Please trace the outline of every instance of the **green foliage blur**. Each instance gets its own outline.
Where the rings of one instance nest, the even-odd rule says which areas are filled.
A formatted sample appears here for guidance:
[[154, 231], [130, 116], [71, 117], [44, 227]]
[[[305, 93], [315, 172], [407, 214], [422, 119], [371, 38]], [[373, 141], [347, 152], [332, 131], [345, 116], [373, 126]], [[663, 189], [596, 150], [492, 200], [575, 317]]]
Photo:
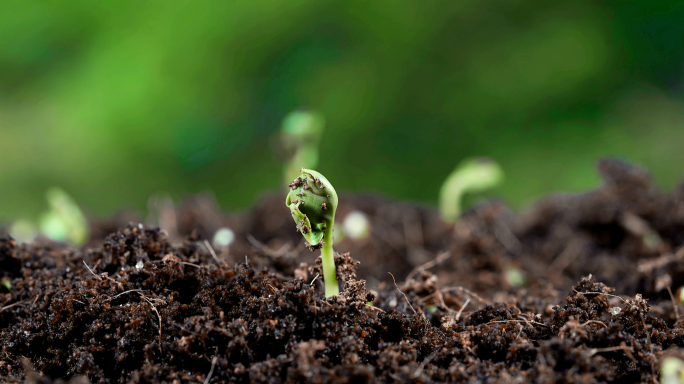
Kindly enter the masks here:
[[556, 191], [581, 191], [598, 184], [594, 163], [602, 155], [618, 156], [649, 167], [660, 187], [671, 189], [681, 180], [684, 161], [684, 1], [641, 1], [559, 0], [359, 1], [267, 0], [245, 1], [23, 1], [3, 3], [0, 24], [0, 219], [34, 218], [47, 207], [43, 195], [50, 186], [62, 187], [90, 215], [106, 215], [126, 207], [145, 212], [149, 196], [167, 192], [174, 199], [211, 189], [224, 210], [246, 209], [267, 191], [283, 189], [282, 164], [273, 140], [288, 112], [304, 107], [321, 112], [326, 121], [318, 167], [340, 191], [374, 191], [400, 199], [436, 204], [441, 183], [464, 157], [485, 156], [496, 160], [504, 169], [506, 181], [492, 193], [516, 207], [523, 207], [543, 195]]

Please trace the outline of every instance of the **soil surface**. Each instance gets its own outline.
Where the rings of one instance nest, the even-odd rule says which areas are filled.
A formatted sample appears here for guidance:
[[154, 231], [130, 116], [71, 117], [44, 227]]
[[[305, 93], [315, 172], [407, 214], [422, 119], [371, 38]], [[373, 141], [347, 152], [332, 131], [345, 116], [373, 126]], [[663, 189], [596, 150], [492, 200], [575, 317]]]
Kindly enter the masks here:
[[[683, 308], [671, 298], [684, 283], [684, 186], [667, 195], [654, 188], [646, 170], [615, 160], [604, 160], [598, 165], [604, 184], [589, 193], [548, 197], [526, 212], [517, 215], [498, 202], [485, 203], [465, 213], [455, 225], [442, 222], [435, 210], [391, 201], [375, 196], [341, 196], [336, 229], [351, 211], [362, 211], [371, 223], [367, 238], [344, 238], [337, 230], [338, 274], [344, 285], [342, 295], [325, 300], [314, 252], [308, 251], [285, 206], [285, 192], [267, 198], [249, 214], [223, 215], [207, 196], [198, 196], [159, 215], [162, 229], [137, 223], [142, 219], [128, 212], [106, 221], [92, 221], [90, 243], [81, 250], [41, 240], [22, 245], [5, 235], [0, 238], [0, 382], [166, 382], [170, 383], [271, 382], [345, 383], [350, 382], [568, 382], [657, 382], [664, 357], [684, 356], [679, 349], [684, 343]], [[232, 228], [236, 240], [228, 247], [214, 250], [207, 242], [220, 227]]]

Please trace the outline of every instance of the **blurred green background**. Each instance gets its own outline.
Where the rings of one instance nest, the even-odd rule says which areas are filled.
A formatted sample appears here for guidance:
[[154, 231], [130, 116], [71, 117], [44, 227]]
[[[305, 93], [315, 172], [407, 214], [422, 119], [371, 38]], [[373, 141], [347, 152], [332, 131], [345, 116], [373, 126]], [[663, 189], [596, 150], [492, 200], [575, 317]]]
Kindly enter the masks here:
[[374, 191], [399, 199], [436, 204], [440, 185], [461, 159], [471, 156], [491, 156], [503, 166], [507, 180], [492, 193], [515, 207], [523, 207], [543, 195], [558, 191], [581, 191], [598, 184], [594, 163], [603, 154], [621, 157], [648, 167], [663, 190], [675, 187], [684, 174], [684, 1], [540, 1], [482, 0], [434, 1], [173, 1], [118, 2], [85, 0], [27, 1], [3, 3], [0, 24], [0, 219], [33, 218], [47, 206], [43, 193], [51, 186], [61, 186], [92, 215], [107, 215], [126, 207], [145, 212], [149, 196], [166, 192], [177, 201], [190, 194], [212, 189], [224, 210], [246, 209], [265, 193], [282, 187], [282, 163], [274, 153], [273, 139], [285, 114], [301, 106], [320, 111], [326, 118], [318, 169], [332, 181], [338, 191]]

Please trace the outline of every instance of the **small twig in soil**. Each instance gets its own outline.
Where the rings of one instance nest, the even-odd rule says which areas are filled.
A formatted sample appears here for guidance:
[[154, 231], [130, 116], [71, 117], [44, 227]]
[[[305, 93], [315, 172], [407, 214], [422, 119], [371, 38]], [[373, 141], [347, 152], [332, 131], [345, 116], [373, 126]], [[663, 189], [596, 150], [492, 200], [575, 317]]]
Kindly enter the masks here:
[[23, 302], [17, 302], [0, 308], [0, 312], [1, 312], [7, 309], [11, 308], [15, 306], [22, 306], [24, 305]]
[[366, 304], [367, 307], [374, 310], [384, 313], [386, 313], [385, 311], [379, 308], [369, 304]]
[[176, 323], [172, 321], [174, 320], [169, 320], [169, 323], [173, 326], [196, 337], [200, 337], [201, 336], [197, 333], [184, 328], [184, 327]]
[[441, 291], [437, 290], [424, 297], [418, 299], [419, 302], [424, 302], [433, 297], [433, 296], [437, 296], [439, 301], [439, 304], [448, 311], [451, 312], [456, 312], [456, 311], [447, 306], [444, 300], [444, 297]]
[[[396, 288], [405, 298], [405, 299], [409, 306], [412, 310], [417, 317], [417, 313], [416, 311], [411, 304], [408, 299], [406, 295], [400, 290], [392, 273], [388, 272], [392, 277]], [[425, 315], [421, 312], [423, 318], [425, 321]]]
[[[95, 274], [91, 268], [89, 267], [85, 261], [83, 261], [84, 264], [91, 273], [92, 274], [96, 277], [98, 278], [98, 280], [102, 281], [102, 276]], [[116, 286], [122, 286], [121, 283], [111, 278], [105, 274], [105, 276], [104, 277], [109, 280], [116, 284], [118, 285]]]
[[420, 366], [415, 372], [413, 376], [413, 378], [418, 378], [424, 369], [427, 364], [436, 356], [437, 352], [438, 351], [434, 351], [434, 352], [424, 359]]
[[560, 274], [580, 255], [585, 243], [583, 240], [579, 240], [575, 239], [566, 245], [566, 246], [547, 268], [547, 274], [550, 274], [554, 272]]
[[551, 328], [551, 327], [545, 324], [529, 320], [503, 320], [499, 321], [491, 321], [485, 324], [489, 325], [495, 323], [505, 323], [510, 322], [529, 323], [539, 325], [549, 328]]
[[131, 292], [142, 291], [141, 289], [133, 289], [131, 290], [125, 291], [114, 296], [109, 298], [108, 300], [110, 301], [115, 299], [122, 295], [126, 294]]
[[311, 282], [310, 285], [314, 285], [313, 284], [320, 275], [320, 273], [317, 273], [317, 274]]
[[580, 324], [580, 326], [584, 326], [590, 323], [595, 323], [600, 324], [607, 328], [607, 325], [604, 323], [600, 321], [596, 320], [588, 320], [587, 322]]
[[290, 246], [289, 244], [284, 244], [279, 250], [275, 251], [271, 250], [267, 246], [256, 239], [250, 234], [247, 234], [246, 237], [249, 242], [267, 256], [271, 258], [278, 258], [286, 254]]
[[446, 329], [448, 329], [452, 326], [459, 320], [462, 313], [464, 309], [468, 304], [470, 302], [470, 298], [467, 298], [464, 304], [463, 304], [458, 312], [455, 317], [451, 317], [451, 318], [447, 317], [448, 321], [441, 325]]
[[494, 236], [504, 247], [507, 251], [516, 256], [520, 254], [523, 247], [520, 241], [504, 221], [499, 219], [495, 219], [492, 227]]
[[188, 265], [198, 268], [198, 269], [202, 267], [200, 266], [192, 263], [186, 262], [181, 261], [180, 263], [184, 265]]
[[[143, 299], [146, 302], [151, 305], [153, 309], [156, 313], [158, 317], [159, 321], [159, 331], [160, 343], [161, 343], [162, 331], [162, 319], [158, 311], [152, 301], [155, 300], [146, 296], [141, 292], [137, 292]], [[160, 350], [161, 348], [161, 344], [160, 345]]]
[[153, 309], [156, 313], [158, 317], [159, 321], [159, 341], [158, 345], [160, 352], [161, 353], [162, 353], [162, 349], [161, 345], [162, 341], [162, 320], [160, 314], [156, 308], [154, 304], [152, 304], [152, 302], [146, 299], [145, 299], [152, 307]]
[[440, 291], [435, 291], [426, 296], [418, 299], [419, 302], [423, 302], [428, 300], [430, 299], [438, 293]]
[[441, 292], [445, 293], [450, 291], [454, 291], [454, 290], [463, 292], [471, 296], [480, 302], [486, 304], [490, 304], [490, 302], [489, 301], [484, 299], [475, 293], [465, 288], [461, 287], [447, 287], [449, 288], [445, 288], [441, 289]]
[[439, 293], [437, 295], [441, 305], [445, 308], [446, 308], [448, 312], [455, 312], [454, 310], [447, 306], [444, 300], [443, 295], [441, 291], [435, 291]]
[[585, 295], [603, 295], [617, 298], [621, 300], [622, 302], [626, 302], [626, 300], [619, 296], [601, 292], [580, 292], [575, 290], [577, 293]]
[[434, 259], [424, 264], [413, 269], [407, 276], [405, 280], [407, 281], [411, 279], [415, 274], [423, 271], [439, 264], [443, 262], [448, 259], [451, 255], [451, 251], [445, 251], [439, 255]]
[[468, 304], [470, 302], [470, 298], [467, 298], [466, 302], [462, 305], [457, 314], [455, 318], [455, 321], [457, 321], [459, 320], [462, 313], [464, 309]]
[[632, 352], [631, 348], [627, 346], [626, 346], [623, 341], [620, 346], [614, 347], [598, 348], [594, 348], [589, 350], [590, 353], [589, 356], [592, 356], [598, 353], [603, 352], [612, 352], [622, 350], [630, 359], [634, 361], [634, 358], [631, 352]]
[[83, 261], [83, 263], [90, 272], [92, 274], [99, 280], [101, 281], [102, 279], [102, 277], [94, 273], [92, 269], [89, 267], [85, 261]]
[[220, 267], [221, 263], [216, 254], [213, 248], [208, 241], [205, 238], [204, 243], [206, 247], [209, 251], [213, 258]]
[[[646, 334], [649, 347], [650, 347], [650, 351], [653, 356], [653, 345], [651, 341], [650, 333], [648, 332], [648, 328], [645, 322], [645, 320], [642, 312], [640, 311], [639, 310], [639, 315], [642, 322], [642, 324], [644, 328], [644, 333]], [[653, 361], [652, 359], [650, 360], [652, 371], [655, 371], [654, 364], [653, 366]]]
[[671, 299], [675, 314], [676, 320], [677, 322], [679, 319], [678, 306], [676, 302], [672, 292], [670, 286], [668, 286], [667, 289], [669, 293]]
[[214, 356], [212, 359], [212, 363], [211, 368], [208, 374], [206, 380], [205, 378], [204, 384], [208, 384], [211, 377], [213, 373], [213, 371], [217, 362], [217, 356]]
[[265, 287], [267, 286], [273, 291], [271, 292], [276, 292], [279, 290], [273, 286], [265, 277], [262, 281], [261, 285]]
[[684, 259], [684, 247], [680, 247], [675, 254], [668, 253], [658, 257], [639, 264], [637, 268], [638, 271], [647, 274], [653, 270], [672, 262], [677, 261]]

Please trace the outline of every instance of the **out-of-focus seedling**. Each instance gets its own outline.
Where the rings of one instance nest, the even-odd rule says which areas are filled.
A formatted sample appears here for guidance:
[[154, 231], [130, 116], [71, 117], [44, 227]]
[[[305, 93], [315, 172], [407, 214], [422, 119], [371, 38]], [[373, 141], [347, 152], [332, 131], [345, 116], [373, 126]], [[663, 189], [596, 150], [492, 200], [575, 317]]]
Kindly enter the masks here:
[[290, 190], [286, 200], [286, 205], [290, 208], [291, 214], [296, 224], [298, 232], [302, 234], [308, 243], [310, 250], [321, 248], [323, 276], [325, 287], [325, 296], [329, 297], [339, 294], [339, 285], [336, 275], [336, 269], [334, 261], [333, 244], [333, 229], [335, 212], [338, 204], [338, 197], [331, 183], [321, 174], [316, 171], [302, 168], [299, 174], [289, 186]]
[[319, 157], [319, 147], [322, 134], [325, 124], [325, 120], [322, 114], [313, 111], [297, 110], [287, 115], [283, 121], [281, 131], [281, 141], [287, 156], [287, 162], [284, 169], [285, 182], [289, 182], [299, 175], [301, 168], [314, 168], [317, 166]]
[[651, 249], [658, 249], [658, 247], [662, 244], [662, 240], [658, 233], [654, 231], [651, 231], [643, 237], [643, 241], [646, 246]]
[[660, 384], [684, 384], [684, 362], [676, 357], [668, 357], [661, 362], [660, 373]]
[[37, 230], [36, 226], [32, 221], [25, 219], [20, 219], [13, 222], [9, 230], [9, 234], [20, 243], [28, 242], [34, 239], [37, 234]]
[[345, 237], [348, 237], [354, 239], [362, 239], [366, 238], [369, 234], [369, 227], [370, 229], [369, 221], [366, 215], [359, 211], [351, 211], [345, 218], [343, 222], [343, 228]]
[[235, 234], [230, 228], [224, 227], [218, 230], [214, 235], [212, 243], [213, 243], [214, 248], [218, 249], [222, 249], [228, 247], [233, 243], [235, 239]]
[[519, 288], [523, 287], [527, 285], [527, 280], [526, 276], [524, 272], [518, 268], [511, 266], [506, 269], [505, 276], [506, 283], [510, 286], [514, 288]]
[[9, 293], [13, 294], [13, 292], [11, 288], [11, 282], [9, 279], [5, 278], [0, 281], [0, 286], [6, 288]]
[[79, 246], [85, 243], [88, 237], [88, 224], [84, 215], [72, 198], [61, 189], [54, 187], [46, 191], [46, 196], [49, 206], [49, 210], [42, 215], [40, 219], [40, 229], [43, 234], [54, 241], [64, 241], [73, 246]]
[[486, 158], [470, 158], [462, 161], [448, 177], [443, 184], [440, 191], [439, 202], [440, 213], [443, 220], [447, 222], [455, 222], [458, 218], [462, 210], [461, 201], [465, 193], [469, 193], [482, 192], [497, 186], [503, 181], [504, 174], [500, 166], [493, 160]]

